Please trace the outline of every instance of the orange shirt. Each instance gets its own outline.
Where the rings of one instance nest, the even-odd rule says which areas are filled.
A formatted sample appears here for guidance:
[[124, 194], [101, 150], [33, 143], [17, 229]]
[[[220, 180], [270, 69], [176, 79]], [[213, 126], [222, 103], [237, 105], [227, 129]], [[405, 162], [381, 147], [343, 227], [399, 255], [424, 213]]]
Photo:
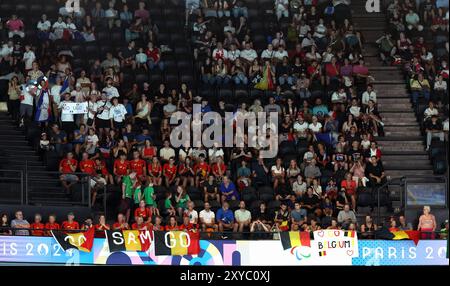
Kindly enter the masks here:
[[174, 231], [179, 229], [179, 228], [178, 226], [174, 226], [166, 225], [165, 228], [166, 231]]
[[77, 160], [73, 159], [68, 160], [70, 159], [64, 158], [66, 159], [61, 160], [60, 165], [61, 170], [62, 168], [62, 173], [65, 174], [69, 174], [74, 172], [69, 165], [69, 161], [72, 166], [75, 166], [75, 170], [76, 168], [78, 163]]
[[159, 175], [162, 170], [162, 168], [160, 164], [159, 164], [155, 166], [153, 164], [149, 164], [151, 165], [148, 165], [148, 169], [149, 173], [156, 177], [159, 176]]
[[60, 229], [60, 225], [59, 224], [55, 222], [56, 223], [51, 223], [47, 222], [45, 225], [45, 229], [47, 229], [47, 236], [51, 236], [50, 230], [58, 230]]
[[127, 175], [129, 167], [129, 165], [128, 161], [121, 162], [120, 159], [116, 159], [114, 163], [114, 168], [116, 175], [122, 176]]
[[200, 175], [204, 176], [205, 177], [209, 174], [210, 170], [210, 166], [205, 162], [197, 164], [194, 168], [194, 172], [197, 174], [198, 171], [201, 170]]
[[122, 226], [122, 223], [117, 222], [113, 224], [113, 229], [116, 230], [128, 230], [129, 228], [129, 226]]
[[[211, 168], [212, 168], [213, 173], [219, 173], [219, 165], [217, 164], [213, 164]], [[226, 166], [223, 162], [220, 166], [220, 170], [221, 170], [223, 175], [225, 175], [226, 170]]]

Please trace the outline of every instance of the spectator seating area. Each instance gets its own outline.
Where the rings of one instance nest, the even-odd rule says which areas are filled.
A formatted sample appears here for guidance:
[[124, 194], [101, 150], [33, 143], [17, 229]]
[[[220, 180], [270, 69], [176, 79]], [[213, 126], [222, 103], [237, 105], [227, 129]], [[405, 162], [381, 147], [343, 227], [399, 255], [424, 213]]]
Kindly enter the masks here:
[[[81, 0], [81, 11], [68, 15], [61, 0], [42, 6], [39, 1], [17, 1], [0, 2], [0, 80], [7, 95], [9, 120], [2, 116], [0, 130], [13, 129], [0, 138], [0, 145], [6, 152], [0, 155], [10, 167], [23, 168], [23, 157], [30, 155], [28, 169], [31, 177], [28, 187], [36, 192], [29, 198], [32, 204], [77, 205], [81, 199], [81, 188], [91, 189], [91, 195], [84, 198], [95, 211], [105, 211], [101, 199], [105, 196], [110, 219], [117, 219], [119, 225], [145, 222], [156, 226], [182, 224], [185, 217], [203, 230], [230, 231], [282, 231], [292, 229], [314, 230], [320, 228], [360, 229], [372, 221], [371, 215], [379, 212], [376, 206], [378, 189], [382, 188], [381, 213], [391, 227], [399, 222], [402, 206], [394, 203], [388, 184], [388, 176], [424, 174], [448, 174], [448, 160], [442, 160], [448, 141], [448, 95], [443, 88], [448, 79], [448, 35], [448, 7], [416, 7], [413, 1], [396, 1], [379, 16], [390, 38], [385, 42], [378, 28], [363, 20], [364, 6], [360, 3], [348, 5], [349, 1], [315, 1], [261, 0], [231, 1], [105, 1]], [[193, 103], [202, 104], [202, 113], [217, 111], [223, 117], [225, 112], [278, 112], [279, 153], [277, 157], [261, 159], [258, 148], [172, 148], [169, 135], [175, 126], [168, 122], [175, 110], [191, 113]], [[88, 113], [69, 115], [64, 111], [65, 104], [87, 102]], [[389, 99], [392, 93], [380, 87], [390, 86], [402, 89], [406, 84], [408, 89], [404, 99]], [[423, 163], [406, 166], [399, 161], [407, 151], [415, 162], [419, 153]], [[411, 124], [402, 124], [394, 114], [404, 113]], [[390, 82], [390, 75], [402, 77], [400, 81]], [[419, 21], [415, 21], [411, 11], [419, 13]], [[436, 102], [437, 114], [433, 108], [430, 99]], [[402, 137], [409, 132], [418, 136]], [[431, 121], [437, 115], [439, 122]]]

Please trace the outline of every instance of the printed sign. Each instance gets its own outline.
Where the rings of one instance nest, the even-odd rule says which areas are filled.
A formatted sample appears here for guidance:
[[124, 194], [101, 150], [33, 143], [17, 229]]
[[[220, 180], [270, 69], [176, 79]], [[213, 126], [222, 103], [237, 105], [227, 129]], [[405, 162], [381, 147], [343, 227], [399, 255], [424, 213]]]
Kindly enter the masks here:
[[355, 231], [334, 230], [320, 230], [314, 232], [314, 243], [320, 257], [332, 256], [347, 257], [358, 257], [358, 242], [357, 235]]
[[62, 113], [65, 114], [84, 114], [88, 113], [88, 104], [87, 102], [77, 103], [73, 102], [67, 103], [69, 102], [64, 102], [62, 105]]

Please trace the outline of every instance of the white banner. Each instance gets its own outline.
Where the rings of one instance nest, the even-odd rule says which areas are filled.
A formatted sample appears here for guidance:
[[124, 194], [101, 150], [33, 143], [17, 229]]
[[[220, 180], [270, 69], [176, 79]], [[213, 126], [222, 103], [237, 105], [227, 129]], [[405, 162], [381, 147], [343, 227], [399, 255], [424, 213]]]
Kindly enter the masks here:
[[332, 230], [320, 230], [318, 231], [314, 231], [314, 240], [310, 242], [315, 245], [314, 249], [318, 252], [318, 257], [331, 257], [336, 256], [344, 258], [345, 257], [359, 257], [358, 248], [358, 240], [356, 231]]
[[86, 102], [79, 103], [71, 102], [64, 102], [62, 105], [62, 113], [65, 114], [84, 114], [88, 113], [88, 103]]

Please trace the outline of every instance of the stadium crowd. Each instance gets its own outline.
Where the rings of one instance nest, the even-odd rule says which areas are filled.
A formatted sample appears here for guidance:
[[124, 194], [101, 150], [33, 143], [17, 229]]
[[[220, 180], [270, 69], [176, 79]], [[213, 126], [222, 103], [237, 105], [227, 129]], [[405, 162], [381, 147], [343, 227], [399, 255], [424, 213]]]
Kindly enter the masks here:
[[[10, 226], [31, 229], [34, 235], [49, 234], [38, 229], [83, 229], [94, 226], [98, 229], [141, 229], [149, 227], [166, 230], [199, 228], [204, 231], [259, 231], [314, 230], [322, 228], [374, 231], [377, 227], [369, 214], [358, 224], [357, 217], [358, 206], [375, 206], [375, 190], [386, 182], [381, 150], [377, 147], [376, 136], [383, 136], [383, 121], [377, 109], [377, 93], [371, 84], [372, 78], [363, 58], [364, 36], [353, 27], [349, 8], [345, 1], [331, 1], [325, 4], [312, 0], [297, 1], [298, 7], [285, 0], [274, 0], [266, 14], [267, 26], [260, 22], [251, 23], [245, 0], [186, 0], [186, 32], [190, 35], [196, 80], [192, 85], [182, 82], [176, 86], [166, 86], [165, 82], [128, 82], [127, 73], [165, 71], [165, 55], [172, 49], [158, 43], [159, 27], [151, 21], [149, 1], [140, 1], [133, 11], [130, 1], [86, 1], [81, 12], [70, 15], [61, 7], [59, 19], [48, 19], [44, 14], [36, 25], [39, 44], [33, 45], [27, 41], [19, 14], [0, 22], [0, 69], [10, 70], [8, 110], [21, 126], [35, 122], [43, 129], [39, 144], [40, 153], [55, 152], [61, 159], [59, 164], [60, 182], [67, 193], [74, 193], [74, 184], [87, 183], [81, 172], [89, 176], [87, 181], [91, 189], [91, 204], [96, 207], [97, 193], [105, 189], [112, 190], [122, 199], [113, 208], [118, 212], [117, 220], [111, 227], [101, 215], [97, 225], [90, 219], [79, 225], [72, 214], [60, 226], [51, 215], [45, 225], [40, 215], [36, 215], [32, 225], [25, 221], [19, 211]], [[170, 116], [177, 111], [191, 113], [194, 102], [202, 105], [202, 113], [217, 111], [223, 116], [225, 111], [258, 112], [277, 112], [279, 116], [279, 158], [260, 158], [258, 148], [213, 148], [171, 147], [170, 134], [174, 126], [169, 123]], [[393, 50], [382, 54], [411, 62], [410, 74], [413, 100], [427, 92], [418, 93], [413, 87], [426, 88], [423, 82], [433, 79], [434, 87], [432, 98], [444, 104], [447, 95], [441, 92], [448, 82], [448, 68], [445, 60], [437, 61], [448, 56], [448, 38], [443, 48], [436, 48], [434, 55], [418, 40], [414, 46], [410, 40], [417, 29], [430, 23], [436, 39], [441, 45], [443, 31], [448, 31], [448, 21], [443, 23], [448, 8], [417, 9], [427, 20], [413, 22], [414, 2], [405, 0], [390, 10], [393, 23], [406, 21], [405, 31], [391, 30]], [[122, 31], [125, 41], [121, 48], [93, 61], [89, 68], [74, 70], [71, 63], [76, 60], [70, 50], [54, 50], [54, 42], [62, 42], [70, 46], [73, 41], [96, 42], [97, 30]], [[67, 113], [67, 104], [87, 102], [87, 114]], [[427, 208], [421, 229], [436, 231], [436, 223]], [[401, 216], [387, 221], [391, 228], [411, 228]], [[233, 91], [246, 93], [246, 97], [231, 97]], [[2, 216], [3, 227], [9, 225], [7, 216]], [[432, 136], [441, 136], [431, 124]], [[382, 204], [389, 207], [389, 201], [386, 194]], [[215, 92], [207, 95], [199, 90]]]

